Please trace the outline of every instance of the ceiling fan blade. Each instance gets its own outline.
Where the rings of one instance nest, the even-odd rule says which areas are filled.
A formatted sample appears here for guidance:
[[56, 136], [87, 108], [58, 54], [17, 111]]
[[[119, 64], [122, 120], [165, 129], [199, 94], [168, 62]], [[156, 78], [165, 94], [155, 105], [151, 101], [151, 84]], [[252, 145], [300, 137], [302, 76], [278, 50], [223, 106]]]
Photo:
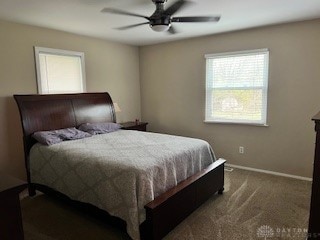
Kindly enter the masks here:
[[149, 17], [138, 14], [132, 13], [117, 9], [109, 8], [105, 8], [100, 11], [103, 13], [108, 13], [117, 14], [130, 16], [141, 17], [146, 19], [149, 20]]
[[186, 6], [186, 5], [191, 3], [191, 2], [184, 0], [179, 0], [177, 1], [167, 8], [164, 12], [166, 14], [170, 15], [170, 16], [177, 12], [179, 10]]
[[167, 32], [170, 34], [174, 34], [178, 33], [175, 27], [171, 26], [170, 26], [169, 30]]
[[172, 18], [172, 22], [218, 22], [220, 20], [220, 16], [195, 16], [193, 17], [174, 17]]
[[124, 30], [136, 27], [142, 25], [149, 24], [149, 22], [146, 22], [142, 23], [136, 24], [120, 27], [114, 29], [120, 30]]

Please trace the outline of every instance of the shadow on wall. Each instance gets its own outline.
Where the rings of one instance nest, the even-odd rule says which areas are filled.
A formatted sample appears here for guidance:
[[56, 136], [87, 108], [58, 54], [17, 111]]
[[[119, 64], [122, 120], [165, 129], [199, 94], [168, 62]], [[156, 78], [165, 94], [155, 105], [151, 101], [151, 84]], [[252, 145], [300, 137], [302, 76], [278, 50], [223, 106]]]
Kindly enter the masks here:
[[3, 170], [21, 179], [26, 179], [25, 163], [24, 158], [23, 144], [22, 129], [18, 107], [14, 100], [13, 96], [9, 97], [5, 97], [5, 117], [4, 115], [5, 121], [4, 131], [3, 133], [7, 142], [4, 146], [7, 152], [7, 157], [1, 161], [6, 161], [4, 165], [8, 168]]

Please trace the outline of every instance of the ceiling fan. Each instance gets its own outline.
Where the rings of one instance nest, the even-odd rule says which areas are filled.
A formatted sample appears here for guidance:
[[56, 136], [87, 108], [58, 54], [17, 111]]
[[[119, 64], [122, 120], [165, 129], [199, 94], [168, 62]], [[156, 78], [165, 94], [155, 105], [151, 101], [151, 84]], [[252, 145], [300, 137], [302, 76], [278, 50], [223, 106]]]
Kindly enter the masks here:
[[123, 15], [139, 17], [144, 18], [148, 20], [148, 22], [139, 23], [118, 28], [116, 29], [120, 30], [124, 30], [128, 29], [147, 24], [151, 27], [151, 29], [157, 32], [162, 32], [167, 31], [172, 34], [176, 33], [175, 28], [171, 24], [176, 22], [180, 23], [187, 22], [217, 22], [220, 20], [220, 16], [199, 16], [177, 17], [173, 17], [172, 15], [182, 8], [189, 4], [190, 2], [186, 0], [178, 0], [171, 5], [166, 10], [164, 6], [167, 0], [151, 0], [156, 5], [156, 9], [154, 13], [150, 17], [128, 12], [122, 10], [110, 8], [105, 8], [100, 11], [106, 13], [118, 14]]

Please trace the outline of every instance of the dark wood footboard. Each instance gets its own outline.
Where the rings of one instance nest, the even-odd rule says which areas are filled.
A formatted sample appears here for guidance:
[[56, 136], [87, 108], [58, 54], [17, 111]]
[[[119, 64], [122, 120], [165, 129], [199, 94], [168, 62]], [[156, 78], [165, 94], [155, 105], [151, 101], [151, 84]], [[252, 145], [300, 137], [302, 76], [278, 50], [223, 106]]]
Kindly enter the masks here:
[[212, 164], [207, 168], [200, 172], [183, 181], [173, 188], [164, 193], [145, 206], [146, 212], [146, 221], [140, 225], [141, 238], [144, 240], [156, 240], [161, 239], [196, 209], [216, 192], [222, 193], [224, 184], [224, 166], [225, 160], [219, 159]]

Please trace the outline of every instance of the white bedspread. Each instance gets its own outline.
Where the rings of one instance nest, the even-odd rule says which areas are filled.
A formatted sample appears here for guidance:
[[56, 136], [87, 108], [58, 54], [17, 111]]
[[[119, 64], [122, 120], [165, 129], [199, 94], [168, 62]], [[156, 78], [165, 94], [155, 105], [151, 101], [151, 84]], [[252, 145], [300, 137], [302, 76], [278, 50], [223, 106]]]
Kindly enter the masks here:
[[209, 144], [203, 140], [162, 134], [124, 130], [120, 130], [112, 133], [98, 135], [84, 139], [64, 142], [49, 146], [37, 144], [31, 149], [30, 157], [31, 177], [32, 182], [46, 185], [69, 196], [71, 199], [92, 204], [126, 221], [128, 234], [134, 239], [139, 239], [139, 226], [145, 219], [144, 205], [151, 201], [159, 195], [195, 173], [205, 168], [213, 162], [215, 157]]

